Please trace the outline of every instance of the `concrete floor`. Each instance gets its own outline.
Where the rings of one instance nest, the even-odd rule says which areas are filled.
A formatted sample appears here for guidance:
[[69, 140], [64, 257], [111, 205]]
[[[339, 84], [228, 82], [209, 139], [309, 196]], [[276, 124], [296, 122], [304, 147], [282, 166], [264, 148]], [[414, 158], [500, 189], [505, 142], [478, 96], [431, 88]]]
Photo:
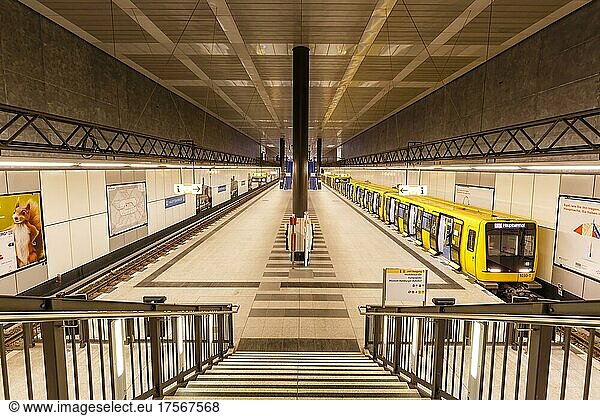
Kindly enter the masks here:
[[[269, 191], [247, 206], [243, 212], [232, 214], [122, 284], [101, 298], [115, 300], [140, 300], [145, 295], [166, 295], [170, 303], [208, 304], [225, 302], [240, 304], [240, 311], [235, 317], [235, 343], [246, 349], [284, 348], [277, 340], [303, 339], [311, 345], [334, 350], [355, 349], [364, 344], [364, 318], [358, 312], [358, 305], [380, 304], [383, 267], [424, 267], [420, 260], [435, 262], [435, 270], [430, 269], [428, 299], [443, 296], [455, 297], [458, 303], [491, 303], [500, 301], [489, 293], [443, 265], [416, 246], [412, 255], [329, 189], [310, 192], [309, 208], [313, 221], [317, 223], [316, 258], [309, 266], [308, 275], [295, 271], [290, 274], [290, 263], [286, 259], [284, 229], [291, 203], [291, 192], [275, 189]], [[219, 231], [205, 238], [216, 227]]]

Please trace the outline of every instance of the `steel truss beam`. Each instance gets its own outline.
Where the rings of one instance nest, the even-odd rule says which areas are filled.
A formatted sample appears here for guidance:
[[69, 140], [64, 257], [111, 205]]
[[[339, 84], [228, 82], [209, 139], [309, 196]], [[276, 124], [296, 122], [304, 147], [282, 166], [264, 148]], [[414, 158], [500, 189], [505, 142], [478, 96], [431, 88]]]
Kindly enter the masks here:
[[346, 166], [378, 165], [385, 164], [408, 164], [419, 162], [446, 160], [492, 159], [511, 157], [528, 157], [544, 155], [562, 155], [577, 153], [600, 153], [600, 108], [587, 111], [571, 114], [455, 137], [423, 143], [419, 142], [394, 150], [339, 160], [331, 165]]
[[257, 165], [260, 161], [256, 158], [217, 151], [200, 147], [190, 142], [178, 142], [140, 133], [27, 110], [0, 104], [0, 150], [6, 150], [76, 154], [87, 157], [98, 156], [158, 158], [191, 162], [203, 162], [242, 165]]

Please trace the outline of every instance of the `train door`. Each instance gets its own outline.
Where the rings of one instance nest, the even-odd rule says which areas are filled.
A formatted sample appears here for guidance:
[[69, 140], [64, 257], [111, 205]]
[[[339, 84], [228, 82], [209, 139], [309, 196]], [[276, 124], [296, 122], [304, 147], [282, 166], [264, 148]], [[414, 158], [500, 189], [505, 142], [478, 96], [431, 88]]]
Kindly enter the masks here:
[[397, 206], [397, 212], [398, 224], [397, 222], [398, 230], [399, 232], [404, 234], [406, 232], [405, 228], [407, 223], [406, 218], [405, 220], [408, 211], [408, 207], [404, 204], [398, 201]]
[[414, 236], [415, 234], [415, 226], [417, 214], [417, 206], [412, 204], [411, 204], [409, 209], [408, 218], [408, 235], [410, 236]]
[[380, 203], [380, 195], [379, 193], [374, 191], [373, 194], [373, 200], [371, 213], [378, 213], [378, 211]]
[[440, 214], [434, 211], [432, 214], [432, 218], [430, 232], [430, 243], [429, 241], [430, 247], [429, 252], [434, 255], [439, 254], [438, 244], [438, 240], [439, 224]]
[[438, 250], [447, 260], [451, 260], [451, 241], [453, 225], [453, 219], [443, 214], [440, 214], [439, 219], [438, 231], [437, 238], [437, 242]]
[[424, 244], [423, 243], [422, 230], [422, 225], [424, 210], [422, 207], [417, 207], [417, 211], [415, 225], [415, 238], [417, 242], [420, 245]]
[[453, 223], [451, 241], [450, 254], [451, 266], [458, 270], [461, 266], [460, 249], [462, 234], [463, 222], [457, 219], [453, 219]]
[[469, 275], [476, 276], [476, 246], [477, 230], [473, 227], [469, 225], [467, 228], [467, 238], [465, 256], [466, 258], [463, 259], [464, 269]]
[[389, 202], [389, 206], [387, 207], [387, 211], [388, 215], [387, 222], [389, 224], [395, 224], [396, 222], [396, 199], [394, 198], [388, 198], [387, 201]]

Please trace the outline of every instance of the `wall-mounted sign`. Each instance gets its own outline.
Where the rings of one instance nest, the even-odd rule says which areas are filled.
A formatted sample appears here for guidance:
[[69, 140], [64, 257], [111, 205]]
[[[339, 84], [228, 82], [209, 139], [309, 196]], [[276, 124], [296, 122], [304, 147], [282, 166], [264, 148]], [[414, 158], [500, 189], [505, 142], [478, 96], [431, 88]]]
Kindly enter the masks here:
[[486, 209], [493, 210], [494, 206], [494, 188], [464, 185], [456, 185], [455, 187], [454, 202], [462, 204]]
[[558, 220], [554, 259], [554, 264], [569, 270], [600, 281], [600, 199], [591, 199], [563, 196], [559, 196]]
[[221, 185], [219, 186], [218, 187], [218, 193], [225, 192], [227, 188], [227, 186], [225, 185]]
[[148, 220], [146, 194], [146, 185], [144, 181], [136, 183], [113, 185], [106, 186], [107, 192], [109, 228], [109, 236], [112, 237], [116, 235], [148, 224]]
[[184, 204], [186, 200], [186, 196], [184, 195], [178, 195], [174, 196], [165, 198], [165, 208], [170, 208], [179, 205]]
[[398, 185], [398, 191], [401, 196], [418, 195], [423, 196], [427, 195], [427, 186], [425, 185]]
[[427, 270], [425, 269], [383, 268], [383, 283], [382, 306], [387, 307], [425, 305], [426, 297], [427, 275]]
[[187, 194], [199, 194], [203, 193], [203, 188], [202, 184], [193, 184], [189, 185], [183, 184], [175, 184], [174, 187], [174, 194], [178, 195]]

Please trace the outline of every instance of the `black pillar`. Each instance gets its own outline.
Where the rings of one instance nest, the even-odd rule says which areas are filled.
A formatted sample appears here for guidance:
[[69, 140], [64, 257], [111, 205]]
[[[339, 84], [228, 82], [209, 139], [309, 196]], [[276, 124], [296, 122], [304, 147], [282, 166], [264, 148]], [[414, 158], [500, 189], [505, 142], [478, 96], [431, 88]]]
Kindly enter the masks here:
[[285, 139], [284, 137], [280, 137], [279, 149], [280, 163], [280, 176], [284, 178], [284, 174], [286, 166], [286, 162], [285, 157], [286, 159], [285, 144]]
[[293, 213], [298, 217], [302, 217], [308, 208], [308, 131], [309, 97], [309, 48], [302, 46], [297, 46], [293, 48], [293, 165], [292, 180], [293, 202]]
[[317, 173], [320, 174], [322, 162], [322, 138], [318, 138], [317, 141], [316, 145], [317, 159]]

